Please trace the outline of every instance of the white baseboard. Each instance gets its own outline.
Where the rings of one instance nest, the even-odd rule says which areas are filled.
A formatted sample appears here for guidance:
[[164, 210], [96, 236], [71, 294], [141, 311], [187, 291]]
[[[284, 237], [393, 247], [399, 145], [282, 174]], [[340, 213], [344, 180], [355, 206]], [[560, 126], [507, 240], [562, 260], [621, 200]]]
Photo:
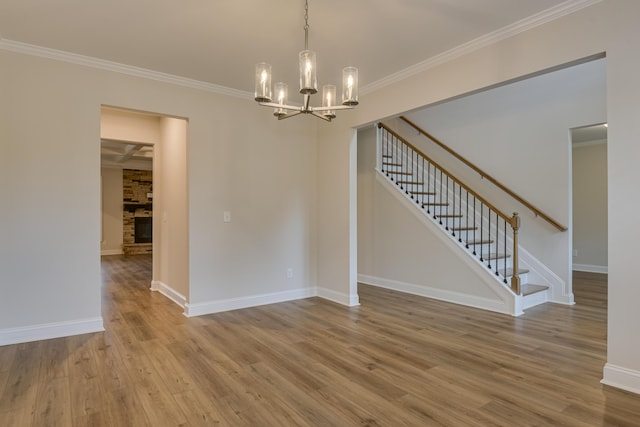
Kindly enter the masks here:
[[600, 383], [634, 393], [640, 394], [640, 371], [633, 370], [617, 366], [607, 363], [603, 370], [603, 378]]
[[163, 282], [159, 281], [152, 280], [150, 289], [153, 291], [157, 291], [169, 299], [174, 302], [182, 308], [184, 308], [186, 304], [186, 298], [181, 294]]
[[586, 272], [599, 273], [608, 274], [608, 266], [589, 265], [585, 264], [573, 264], [572, 266], [572, 270], [577, 271]]
[[518, 315], [522, 313], [514, 313], [515, 307], [510, 307], [505, 301], [499, 300], [493, 300], [485, 298], [431, 287], [424, 285], [420, 285], [392, 280], [371, 276], [358, 274], [358, 282], [374, 286], [429, 298], [463, 305], [511, 315]]
[[42, 324], [24, 327], [12, 328], [0, 330], [0, 346], [65, 337], [70, 336], [104, 331], [103, 320], [101, 316], [95, 318], [85, 319], [74, 321], [70, 321]]
[[123, 253], [121, 249], [111, 249], [109, 250], [101, 250], [101, 256], [120, 255], [124, 254]]
[[337, 303], [351, 307], [359, 305], [359, 297], [357, 293], [354, 295], [350, 295], [332, 290], [324, 288], [317, 288], [317, 296]]
[[226, 299], [193, 304], [185, 303], [184, 308], [184, 315], [188, 317], [198, 316], [233, 310], [258, 306], [307, 298], [317, 296], [317, 292], [316, 288], [303, 288], [295, 290], [237, 298]]

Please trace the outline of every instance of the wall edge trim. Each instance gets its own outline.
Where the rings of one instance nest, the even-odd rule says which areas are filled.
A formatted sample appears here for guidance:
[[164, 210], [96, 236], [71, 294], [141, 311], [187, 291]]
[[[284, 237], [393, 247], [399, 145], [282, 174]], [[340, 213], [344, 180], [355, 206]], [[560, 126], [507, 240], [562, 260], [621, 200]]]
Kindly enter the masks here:
[[601, 381], [602, 384], [620, 389], [637, 394], [640, 394], [640, 371], [630, 369], [608, 363], [606, 363], [603, 370], [603, 378]]
[[187, 317], [192, 317], [240, 309], [301, 299], [317, 296], [317, 289], [314, 287], [309, 287], [286, 291], [250, 296], [209, 301], [200, 303], [185, 303], [184, 308], [184, 315]]
[[94, 318], [79, 319], [77, 320], [40, 324], [22, 327], [4, 329], [0, 330], [0, 346], [52, 339], [104, 331], [103, 317], [92, 317]]

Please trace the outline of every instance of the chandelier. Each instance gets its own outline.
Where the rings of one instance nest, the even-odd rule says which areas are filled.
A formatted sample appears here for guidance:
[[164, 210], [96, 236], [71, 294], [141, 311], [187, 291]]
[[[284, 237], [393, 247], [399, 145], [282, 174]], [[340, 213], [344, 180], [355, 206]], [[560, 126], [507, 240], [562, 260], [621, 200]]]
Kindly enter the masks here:
[[311, 107], [310, 102], [311, 95], [317, 94], [316, 57], [316, 53], [308, 49], [308, 34], [309, 30], [308, 17], [308, 0], [305, 0], [304, 30], [305, 34], [305, 49], [299, 53], [300, 92], [303, 96], [303, 106], [288, 105], [288, 87], [286, 83], [279, 82], [274, 85], [275, 100], [272, 99], [271, 75], [271, 65], [264, 63], [256, 63], [255, 74], [255, 99], [260, 105], [274, 108], [274, 115], [280, 120], [302, 114], [309, 114], [330, 122], [336, 115], [336, 110], [351, 109], [358, 105], [358, 70], [354, 67], [344, 67], [343, 72], [342, 100], [340, 105], [336, 102], [336, 85], [323, 85], [322, 107]]

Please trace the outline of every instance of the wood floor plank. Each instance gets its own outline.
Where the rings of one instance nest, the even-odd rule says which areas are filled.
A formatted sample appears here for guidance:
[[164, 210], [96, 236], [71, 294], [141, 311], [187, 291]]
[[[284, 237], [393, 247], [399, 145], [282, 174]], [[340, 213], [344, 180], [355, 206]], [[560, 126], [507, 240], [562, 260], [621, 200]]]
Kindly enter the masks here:
[[29, 425], [35, 412], [36, 398], [39, 385], [39, 378], [42, 355], [43, 342], [21, 344], [17, 345], [15, 354], [2, 396], [0, 396], [0, 416], [12, 420], [16, 420], [23, 423], [23, 425]]
[[90, 342], [95, 339], [95, 335], [79, 335], [66, 338], [65, 341], [68, 349], [69, 373], [68, 379], [70, 388], [79, 392], [71, 393], [70, 398], [71, 414], [74, 419], [87, 416], [100, 411], [104, 409], [101, 375], [101, 371], [97, 364], [98, 359], [94, 356]]
[[186, 423], [186, 416], [178, 409], [176, 404], [150, 359], [143, 349], [143, 343], [138, 341], [140, 335], [134, 331], [137, 327], [133, 327], [128, 330], [128, 334], [114, 337], [114, 342], [123, 357], [123, 362], [131, 380], [134, 391], [149, 420], [152, 425], [182, 425]]
[[194, 426], [394, 426], [640, 426], [640, 396], [599, 384], [606, 359], [607, 286], [606, 275], [577, 273], [573, 277], [576, 306], [546, 304], [531, 308], [517, 318], [359, 284], [360, 307], [346, 307], [317, 297], [191, 318], [185, 317], [178, 306], [150, 288], [152, 261], [150, 255], [102, 258], [104, 332], [23, 344], [0, 347], [0, 426]]
[[33, 424], [39, 426], [66, 427], [72, 424], [70, 392], [70, 387], [68, 377], [57, 377], [40, 382], [38, 393], [36, 399], [36, 404]]

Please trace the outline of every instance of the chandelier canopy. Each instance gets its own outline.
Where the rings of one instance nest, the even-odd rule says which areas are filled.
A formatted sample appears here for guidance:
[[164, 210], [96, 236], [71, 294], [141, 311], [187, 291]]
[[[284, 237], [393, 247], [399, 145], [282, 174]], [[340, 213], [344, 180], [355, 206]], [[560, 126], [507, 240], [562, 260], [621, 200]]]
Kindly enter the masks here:
[[[288, 84], [280, 82], [276, 83], [273, 88], [273, 93], [271, 82], [272, 78], [271, 65], [263, 62], [256, 64], [255, 73], [255, 99], [260, 105], [274, 108], [274, 115], [280, 120], [302, 114], [309, 114], [330, 122], [336, 116], [336, 110], [351, 109], [358, 105], [358, 69], [354, 67], [347, 67], [343, 68], [342, 96], [341, 105], [336, 102], [336, 85], [324, 85], [322, 93], [322, 107], [314, 107], [310, 106], [310, 96], [317, 93], [316, 56], [315, 52], [308, 49], [308, 34], [309, 30], [308, 17], [308, 0], [305, 0], [304, 30], [305, 34], [305, 49], [299, 53], [299, 76], [300, 92], [303, 96], [303, 106], [288, 105]], [[275, 95], [275, 99], [271, 96]]]

